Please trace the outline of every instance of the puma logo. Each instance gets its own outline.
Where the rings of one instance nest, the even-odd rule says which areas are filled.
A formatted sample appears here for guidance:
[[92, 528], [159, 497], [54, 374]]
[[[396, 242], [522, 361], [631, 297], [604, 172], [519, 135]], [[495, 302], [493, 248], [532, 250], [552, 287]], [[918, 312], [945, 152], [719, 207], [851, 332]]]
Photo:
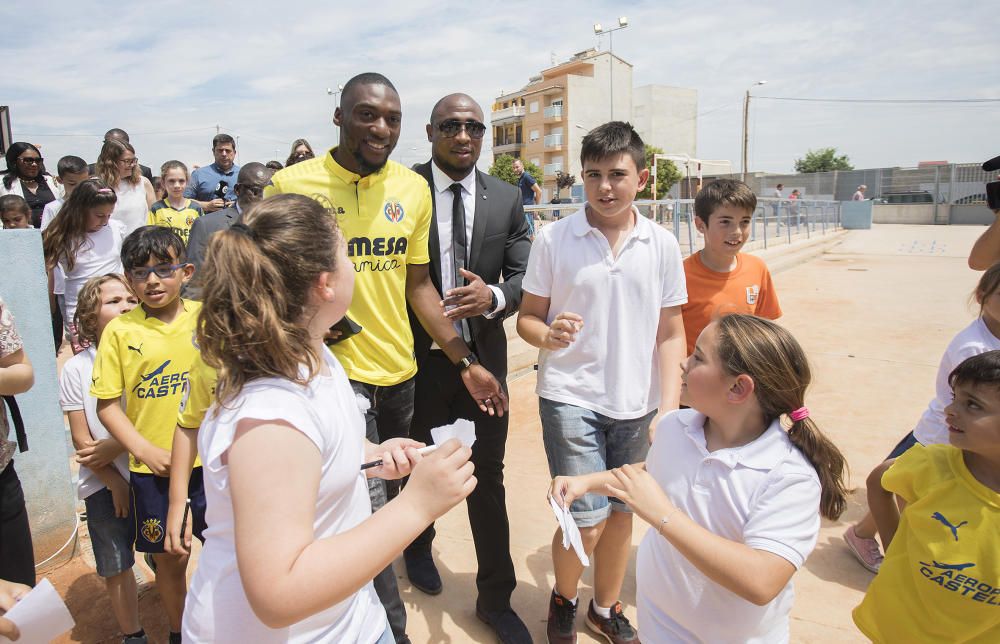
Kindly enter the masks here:
[[963, 521], [957, 525], [953, 525], [945, 516], [938, 512], [932, 513], [932, 518], [940, 522], [950, 529], [954, 537], [955, 541], [959, 541], [958, 533], [958, 529], [967, 524], [969, 521]]
[[140, 343], [138, 347], [133, 346], [128, 344], [127, 349], [129, 350], [137, 352], [141, 357], [142, 355], [142, 349], [143, 343]]
[[93, 377], [92, 375], [91, 379], [92, 385], [95, 385], [99, 377]]

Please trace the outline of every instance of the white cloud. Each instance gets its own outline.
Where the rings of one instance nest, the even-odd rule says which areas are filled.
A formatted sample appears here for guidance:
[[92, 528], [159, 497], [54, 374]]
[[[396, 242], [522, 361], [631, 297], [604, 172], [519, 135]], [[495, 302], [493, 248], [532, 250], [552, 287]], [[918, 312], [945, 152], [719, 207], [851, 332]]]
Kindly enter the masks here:
[[[179, 1], [151, 9], [149, 4], [124, 5], [108, 15], [105, 5], [58, 0], [42, 4], [4, 3], [0, 10], [6, 28], [0, 56], [8, 63], [3, 100], [11, 106], [15, 136], [43, 144], [48, 158], [71, 153], [94, 159], [102, 132], [112, 126], [129, 129], [141, 158], [152, 166], [172, 157], [198, 163], [210, 162], [209, 142], [217, 124], [239, 137], [241, 160], [284, 158], [291, 140], [304, 135], [318, 148], [335, 145], [337, 134], [330, 121], [334, 104], [325, 91], [361, 71], [381, 71], [398, 84], [404, 108], [404, 129], [395, 157], [409, 165], [430, 153], [422, 127], [436, 98], [456, 90], [470, 93], [488, 112], [493, 96], [522, 86], [530, 76], [549, 65], [551, 51], [561, 60], [596, 43], [592, 22], [613, 22], [622, 5], [590, 0], [543, 3], [516, 0], [500, 3], [389, 2], [356, 4], [250, 0], [238, 4]], [[988, 2], [818, 3], [783, 1], [766, 4], [727, 2], [699, 6], [675, 1], [629, 3], [630, 28], [614, 34], [614, 52], [633, 64], [635, 84], [658, 83], [699, 89], [699, 123], [699, 156], [739, 160], [742, 92], [758, 78], [770, 81], [756, 95], [866, 98], [997, 97], [996, 64], [1000, 57], [994, 14]], [[834, 144], [860, 167], [913, 164], [925, 158], [974, 161], [1000, 153], [988, 134], [1000, 131], [1000, 110], [996, 104], [901, 107], [753, 101], [752, 168], [784, 171], [808, 149]], [[49, 136], [85, 132], [89, 137]]]

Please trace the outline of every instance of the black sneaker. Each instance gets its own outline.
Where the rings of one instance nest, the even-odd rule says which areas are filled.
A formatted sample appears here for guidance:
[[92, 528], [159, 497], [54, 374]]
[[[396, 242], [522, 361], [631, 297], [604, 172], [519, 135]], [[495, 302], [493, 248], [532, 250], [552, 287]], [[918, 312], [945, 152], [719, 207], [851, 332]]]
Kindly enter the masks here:
[[612, 644], [640, 644], [637, 632], [625, 616], [620, 602], [615, 602], [610, 611], [610, 617], [606, 619], [597, 614], [592, 600], [589, 606], [586, 621], [590, 630], [606, 639]]
[[147, 644], [148, 640], [147, 635], [143, 632], [139, 635], [125, 635], [122, 640], [122, 644]]
[[577, 632], [575, 626], [575, 621], [577, 606], [553, 590], [550, 601], [547, 628], [547, 636], [549, 644], [577, 644]]
[[408, 577], [412, 585], [419, 590], [429, 595], [439, 595], [442, 591], [442, 581], [430, 552], [417, 554], [411, 554], [404, 552], [404, 561]]
[[533, 644], [533, 640], [523, 620], [509, 607], [501, 610], [486, 610], [477, 600], [476, 609], [476, 614], [478, 618], [492, 628], [496, 634], [498, 641], [502, 644]]

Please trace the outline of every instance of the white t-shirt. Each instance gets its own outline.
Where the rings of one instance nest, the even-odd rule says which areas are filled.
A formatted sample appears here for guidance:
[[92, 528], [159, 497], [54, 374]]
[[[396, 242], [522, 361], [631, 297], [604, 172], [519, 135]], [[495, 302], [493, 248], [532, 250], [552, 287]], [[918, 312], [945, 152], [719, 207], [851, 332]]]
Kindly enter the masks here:
[[[814, 548], [820, 527], [819, 507], [821, 490], [817, 473], [803, 454], [794, 446], [777, 420], [755, 441], [741, 447], [707, 451], [704, 430], [705, 417], [691, 408], [668, 413], [660, 423], [645, 463], [648, 470], [680, 511], [716, 535], [780, 556], [799, 568]], [[737, 596], [702, 573], [652, 527], [641, 542], [636, 562], [638, 627], [646, 642], [735, 642], [772, 643], [789, 641], [789, 613], [795, 598], [791, 581], [768, 605], [758, 606]]]
[[122, 180], [115, 188], [117, 200], [111, 216], [112, 221], [118, 221], [125, 225], [126, 236], [138, 228], [146, 225], [149, 208], [146, 197], [144, 178], [134, 185]]
[[941, 360], [937, 374], [935, 387], [936, 395], [931, 401], [913, 431], [914, 436], [922, 445], [943, 444], [950, 444], [944, 408], [952, 402], [952, 390], [948, 383], [948, 377], [953, 369], [966, 359], [993, 350], [1000, 349], [1000, 339], [994, 337], [980, 316], [968, 326], [957, 334], [949, 344]]
[[40, 224], [40, 230], [45, 230], [50, 224], [61, 208], [64, 201], [63, 199], [57, 199], [46, 204], [43, 209]]
[[187, 596], [184, 613], [183, 636], [186, 642], [252, 642], [259, 644], [278, 642], [345, 642], [369, 644], [377, 641], [386, 628], [386, 615], [370, 582], [345, 600], [288, 628], [272, 629], [264, 625], [253, 612], [243, 588], [236, 559], [233, 510], [227, 463], [222, 462], [233, 441], [237, 424], [241, 419], [283, 420], [293, 425], [317, 446], [322, 461], [314, 524], [315, 539], [327, 538], [357, 526], [371, 514], [367, 482], [359, 466], [364, 462], [365, 423], [343, 368], [329, 352], [322, 352], [331, 374], [315, 376], [306, 388], [283, 379], [267, 378], [251, 382], [225, 407], [212, 406], [199, 430], [198, 445], [203, 464], [207, 509], [204, 547]]
[[[126, 234], [124, 226], [119, 221], [109, 220], [108, 225], [93, 233], [87, 233], [87, 238], [76, 254], [73, 269], [68, 269], [65, 258], [60, 261], [59, 266], [62, 275], [64, 299], [64, 324], [68, 326], [73, 321], [79, 292], [88, 279], [109, 273], [121, 274], [123, 270], [120, 256], [122, 243]], [[59, 277], [54, 275], [54, 281], [58, 283]]]
[[[64, 365], [60, 379], [60, 404], [63, 411], [67, 412], [83, 410], [91, 435], [97, 440], [112, 438], [97, 416], [97, 399], [89, 395], [91, 384], [91, 378], [96, 352], [95, 347], [88, 347], [78, 354], [70, 358]], [[89, 468], [79, 466], [78, 499], [84, 499], [105, 488], [103, 483]], [[124, 452], [112, 463], [125, 480], [129, 481], [128, 454]]]
[[525, 291], [551, 300], [546, 321], [549, 325], [560, 312], [574, 312], [585, 320], [571, 347], [554, 351], [540, 350], [536, 394], [550, 400], [579, 406], [615, 419], [638, 419], [659, 405], [659, 379], [656, 354], [656, 336], [661, 308], [683, 305], [688, 300], [680, 248], [672, 234], [633, 210], [637, 222], [615, 258], [606, 236], [589, 224], [584, 207], [570, 216], [541, 228], [533, 242], [522, 286]]

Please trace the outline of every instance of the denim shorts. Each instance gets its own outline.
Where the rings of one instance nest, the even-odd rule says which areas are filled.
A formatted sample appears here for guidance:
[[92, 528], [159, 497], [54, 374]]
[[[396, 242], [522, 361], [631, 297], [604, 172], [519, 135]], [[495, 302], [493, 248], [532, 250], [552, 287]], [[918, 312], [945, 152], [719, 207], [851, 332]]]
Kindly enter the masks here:
[[84, 500], [87, 513], [87, 524], [98, 574], [105, 578], [112, 577], [132, 568], [134, 561], [133, 544], [135, 540], [135, 522], [131, 510], [128, 517], [116, 517], [112, 494], [106, 487], [89, 496]]
[[[656, 414], [655, 410], [639, 418], [624, 420], [615, 419], [575, 405], [539, 398], [539, 407], [543, 433], [543, 440], [551, 476], [573, 476], [605, 471], [625, 465], [644, 461], [649, 448], [648, 435], [649, 425]], [[612, 511], [630, 512], [629, 508], [619, 499], [598, 494], [588, 494], [572, 502], [570, 510], [578, 527], [593, 527], [607, 519]]]

